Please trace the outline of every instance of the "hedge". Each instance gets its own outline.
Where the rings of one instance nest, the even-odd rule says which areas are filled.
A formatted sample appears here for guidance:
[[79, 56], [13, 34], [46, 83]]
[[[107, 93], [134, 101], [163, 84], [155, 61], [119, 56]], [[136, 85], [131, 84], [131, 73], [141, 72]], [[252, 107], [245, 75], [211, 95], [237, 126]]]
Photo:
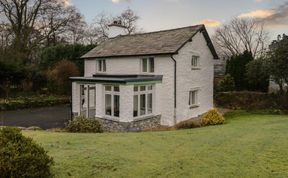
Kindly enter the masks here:
[[70, 102], [69, 97], [65, 96], [60, 96], [48, 95], [50, 96], [44, 95], [38, 95], [40, 96], [21, 97], [5, 99], [0, 99], [0, 111], [11, 110], [21, 109], [30, 108], [41, 107], [52, 106], [60, 104], [65, 104]]
[[232, 109], [254, 110], [271, 109], [276, 109], [287, 110], [288, 100], [286, 100], [284, 96], [282, 96], [275, 94], [264, 93], [260, 92], [239, 91], [237, 92], [225, 92], [217, 93], [215, 96], [215, 103], [217, 107], [220, 107]]

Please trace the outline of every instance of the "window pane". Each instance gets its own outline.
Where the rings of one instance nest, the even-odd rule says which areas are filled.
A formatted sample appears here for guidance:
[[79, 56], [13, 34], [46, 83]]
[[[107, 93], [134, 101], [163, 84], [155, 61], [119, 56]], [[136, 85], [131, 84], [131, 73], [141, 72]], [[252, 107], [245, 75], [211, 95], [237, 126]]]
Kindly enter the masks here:
[[134, 95], [134, 97], [133, 104], [134, 102], [133, 107], [133, 116], [136, 117], [138, 116], [138, 95]]
[[194, 68], [195, 67], [199, 66], [199, 56], [192, 56], [191, 64]]
[[90, 108], [94, 108], [95, 106], [95, 87], [89, 87], [89, 106]]
[[148, 113], [146, 114], [151, 114], [152, 112], [152, 102], [153, 104], [152, 98], [152, 94], [148, 94], [147, 101], [147, 105]]
[[147, 72], [147, 59], [142, 59], [142, 72]]
[[112, 86], [105, 86], [105, 91], [111, 91], [112, 90]]
[[137, 92], [138, 90], [138, 86], [134, 86], [134, 91]]
[[103, 60], [102, 65], [103, 63], [103, 72], [106, 72], [106, 60]]
[[119, 86], [115, 86], [114, 89], [115, 92], [119, 92], [120, 90]]
[[140, 86], [140, 91], [145, 91], [146, 90], [146, 86]]
[[98, 62], [98, 71], [102, 71], [102, 61], [100, 59]]
[[140, 115], [145, 115], [146, 107], [146, 98], [145, 94], [141, 94], [143, 95], [140, 95]]
[[193, 105], [197, 104], [197, 95], [198, 91], [190, 91], [189, 94], [189, 105]]
[[118, 95], [114, 95], [114, 115], [115, 117], [119, 117], [120, 115], [120, 96]]
[[153, 89], [152, 85], [149, 85], [148, 88], [148, 90], [152, 90]]
[[190, 90], [189, 95], [189, 107], [192, 103], [192, 92]]
[[111, 116], [112, 114], [111, 99], [111, 95], [110, 94], [106, 94], [105, 97], [105, 114]]
[[148, 72], [154, 72], [154, 58], [149, 58], [150, 67], [150, 71]]

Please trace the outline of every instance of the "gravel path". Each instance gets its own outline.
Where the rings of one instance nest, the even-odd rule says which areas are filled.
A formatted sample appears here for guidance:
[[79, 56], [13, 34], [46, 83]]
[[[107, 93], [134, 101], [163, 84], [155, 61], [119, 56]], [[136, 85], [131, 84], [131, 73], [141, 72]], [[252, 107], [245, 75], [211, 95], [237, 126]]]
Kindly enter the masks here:
[[21, 110], [9, 111], [0, 112], [0, 126], [9, 126], [26, 127], [37, 126], [44, 129], [57, 128], [63, 128], [66, 121], [67, 122], [70, 118], [70, 105], [62, 105], [58, 106], [40, 108], [26, 109]]

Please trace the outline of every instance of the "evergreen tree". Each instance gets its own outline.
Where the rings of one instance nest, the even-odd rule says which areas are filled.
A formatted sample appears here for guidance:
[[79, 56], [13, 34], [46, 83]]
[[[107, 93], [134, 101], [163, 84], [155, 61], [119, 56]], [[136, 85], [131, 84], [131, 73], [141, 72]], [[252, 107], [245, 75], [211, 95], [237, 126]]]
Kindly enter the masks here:
[[230, 60], [227, 61], [226, 70], [226, 74], [229, 74], [234, 78], [236, 90], [248, 90], [249, 88], [249, 83], [246, 77], [247, 65], [250, 61], [253, 61], [253, 57], [252, 53], [248, 51], [244, 51], [242, 54], [234, 56], [232, 56]]

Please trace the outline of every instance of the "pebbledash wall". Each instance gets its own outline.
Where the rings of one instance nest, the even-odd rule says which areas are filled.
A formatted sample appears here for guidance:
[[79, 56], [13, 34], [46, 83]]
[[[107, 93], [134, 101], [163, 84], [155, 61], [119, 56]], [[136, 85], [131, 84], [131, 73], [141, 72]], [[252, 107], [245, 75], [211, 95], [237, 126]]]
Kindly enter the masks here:
[[[213, 107], [213, 74], [214, 67], [213, 56], [202, 33], [199, 32], [193, 37], [192, 42], [188, 42], [179, 52], [179, 54], [173, 56], [177, 62], [177, 100], [176, 121], [179, 122], [201, 115], [209, 109]], [[155, 84], [154, 103], [154, 115], [161, 119], [160, 124], [171, 126], [175, 124], [174, 113], [174, 63], [170, 56], [155, 56], [155, 75], [163, 75], [163, 83]], [[141, 56], [137, 57], [113, 58], [106, 58], [107, 74], [141, 74]], [[128, 87], [120, 86], [120, 98], [121, 102], [120, 109], [121, 116], [120, 121], [122, 123], [133, 122], [132, 112], [133, 106], [133, 87], [132, 85]], [[100, 84], [96, 84], [96, 118], [104, 118], [104, 105], [103, 85]], [[199, 107], [190, 109], [188, 105], [189, 91], [193, 89], [199, 89], [199, 94], [198, 99], [199, 103]], [[96, 73], [96, 60], [90, 59], [85, 60], [85, 77], [91, 76]], [[80, 103], [76, 100], [80, 93], [80, 89], [79, 85], [73, 84], [72, 89], [76, 91], [72, 98], [73, 100], [73, 112], [78, 112]], [[193, 54], [200, 56], [200, 70], [191, 70], [191, 58]], [[121, 101], [126, 97], [124, 104]], [[124, 96], [126, 92], [127, 96]]]

